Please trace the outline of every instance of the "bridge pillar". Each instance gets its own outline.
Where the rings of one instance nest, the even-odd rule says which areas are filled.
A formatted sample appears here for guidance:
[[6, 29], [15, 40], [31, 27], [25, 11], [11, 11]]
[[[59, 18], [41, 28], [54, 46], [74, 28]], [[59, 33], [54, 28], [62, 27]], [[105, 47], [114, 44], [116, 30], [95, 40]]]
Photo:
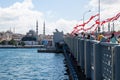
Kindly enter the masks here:
[[93, 47], [94, 51], [93, 49], [94, 59], [94, 80], [102, 80], [102, 77], [101, 66], [102, 68], [101, 63], [101, 58], [102, 60], [101, 54], [102, 56], [101, 52], [101, 48], [99, 43], [93, 45], [94, 49]]
[[81, 47], [80, 43], [80, 39], [78, 39], [78, 64], [80, 67], [80, 45]]
[[85, 57], [84, 55], [85, 59], [85, 70], [86, 78], [91, 78], [91, 55], [90, 51], [91, 53], [90, 46], [90, 42], [91, 41], [87, 40], [86, 39], [84, 47]]
[[115, 64], [114, 62], [115, 66], [115, 70], [113, 74], [114, 74], [114, 76], [113, 80], [119, 80], [120, 78], [120, 46], [116, 46], [114, 50], [114, 54], [115, 54], [114, 58], [115, 62], [114, 60]]
[[80, 48], [80, 65], [82, 70], [84, 71], [84, 41], [85, 40], [81, 39], [79, 45], [80, 45], [79, 50]]

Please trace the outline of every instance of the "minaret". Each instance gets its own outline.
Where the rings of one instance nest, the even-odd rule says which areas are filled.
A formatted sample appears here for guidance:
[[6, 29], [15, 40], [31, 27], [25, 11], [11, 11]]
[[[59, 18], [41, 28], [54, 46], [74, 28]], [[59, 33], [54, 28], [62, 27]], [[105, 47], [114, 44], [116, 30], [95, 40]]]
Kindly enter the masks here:
[[13, 33], [15, 33], [15, 26], [13, 29]]
[[36, 32], [37, 42], [38, 40], [38, 19], [36, 22]]
[[45, 22], [44, 20], [43, 27], [43, 38], [45, 38]]
[[9, 31], [12, 32], [11, 30], [11, 26]]

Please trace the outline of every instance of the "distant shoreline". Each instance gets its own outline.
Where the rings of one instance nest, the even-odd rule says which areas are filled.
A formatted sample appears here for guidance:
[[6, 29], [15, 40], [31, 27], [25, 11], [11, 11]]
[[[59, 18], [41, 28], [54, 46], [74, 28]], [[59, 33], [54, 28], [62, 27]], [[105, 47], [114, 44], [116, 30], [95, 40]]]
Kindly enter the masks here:
[[19, 48], [41, 48], [39, 47], [0, 47], [0, 49], [5, 48], [3, 49], [7, 48], [5, 49], [12, 48], [12, 49]]
[[4, 45], [0, 46], [0, 48], [42, 48], [44, 46], [42, 45], [31, 45], [27, 46], [29, 45], [25, 46], [14, 46], [10, 45], [12, 46], [7, 45]]

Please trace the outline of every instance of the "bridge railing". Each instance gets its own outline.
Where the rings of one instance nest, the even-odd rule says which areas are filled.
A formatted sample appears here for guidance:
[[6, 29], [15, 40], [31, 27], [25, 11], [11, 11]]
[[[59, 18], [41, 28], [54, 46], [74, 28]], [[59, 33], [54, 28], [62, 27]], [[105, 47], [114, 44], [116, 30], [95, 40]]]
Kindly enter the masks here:
[[108, 43], [104, 42], [100, 42], [95, 40], [92, 40], [82, 39], [78, 37], [66, 37], [65, 40], [66, 43], [70, 49], [71, 53], [74, 57], [77, 60], [78, 64], [85, 73], [86, 77], [91, 79], [92, 80], [119, 80], [120, 76], [120, 53], [119, 55], [120, 50], [120, 46], [117, 44]]
[[94, 49], [94, 44], [97, 44], [98, 42], [94, 40], [85, 40], [84, 43], [85, 47], [84, 48], [85, 54], [84, 52], [85, 56], [84, 61], [85, 59], [84, 63], [85, 61], [85, 74], [87, 78], [89, 78], [93, 79], [94, 77], [94, 51], [93, 53]]

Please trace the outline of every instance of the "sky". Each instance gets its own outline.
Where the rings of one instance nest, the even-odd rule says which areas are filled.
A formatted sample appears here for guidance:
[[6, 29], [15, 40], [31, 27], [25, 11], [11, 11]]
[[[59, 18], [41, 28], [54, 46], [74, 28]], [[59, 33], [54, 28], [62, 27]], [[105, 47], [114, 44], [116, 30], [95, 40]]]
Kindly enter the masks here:
[[[53, 34], [54, 31], [55, 33], [55, 29], [59, 29], [57, 30], [62, 31], [65, 33], [70, 33], [77, 24], [81, 24], [83, 19], [83, 15], [85, 21], [91, 18], [89, 17], [98, 13], [98, 0], [0, 0], [0, 32], [10, 30], [16, 33], [27, 34], [25, 33], [32, 29], [35, 30], [36, 30], [36, 22], [38, 19], [39, 33], [40, 34], [44, 33], [43, 32], [43, 24], [45, 20], [46, 30], [46, 34]], [[113, 16], [120, 12], [120, 0], [100, 0], [101, 10], [100, 8], [101, 14], [101, 20], [103, 20], [105, 19]], [[117, 30], [120, 30], [120, 20], [119, 20], [115, 22], [115, 26], [118, 26], [114, 28]], [[89, 12], [87, 11], [91, 10], [91, 12]], [[106, 27], [105, 29], [107, 29]]]

